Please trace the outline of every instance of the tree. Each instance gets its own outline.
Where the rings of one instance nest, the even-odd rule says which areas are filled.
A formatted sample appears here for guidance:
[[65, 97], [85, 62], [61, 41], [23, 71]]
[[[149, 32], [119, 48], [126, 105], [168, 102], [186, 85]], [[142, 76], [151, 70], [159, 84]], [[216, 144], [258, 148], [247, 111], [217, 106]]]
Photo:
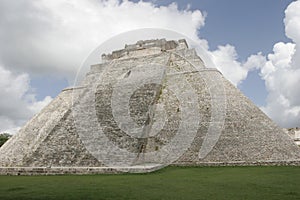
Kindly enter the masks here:
[[9, 138], [13, 135], [11, 135], [7, 133], [1, 133], [0, 136], [0, 148]]

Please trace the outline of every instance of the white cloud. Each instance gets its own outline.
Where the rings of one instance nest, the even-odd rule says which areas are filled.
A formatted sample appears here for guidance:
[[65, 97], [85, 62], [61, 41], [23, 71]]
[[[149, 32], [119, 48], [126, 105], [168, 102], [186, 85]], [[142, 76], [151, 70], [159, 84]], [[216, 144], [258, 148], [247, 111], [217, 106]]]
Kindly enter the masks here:
[[135, 3], [128, 1], [120, 2], [116, 0], [101, 1], [97, 0], [40, 0], [30, 1], [22, 0], [17, 2], [13, 1], [0, 1], [0, 40], [4, 48], [0, 48], [0, 59], [4, 65], [16, 69], [26, 70], [32, 73], [51, 73], [64, 74], [65, 76], [74, 75], [83, 60], [93, 49], [106, 40], [117, 34], [135, 29], [146, 28], [161, 28], [176, 31], [186, 35], [194, 40], [198, 40], [197, 33], [198, 29], [204, 25], [205, 18], [200, 11], [178, 10], [177, 6], [174, 2], [168, 6], [157, 7], [153, 3], [147, 2], [141, 2]]
[[284, 21], [286, 34], [294, 43], [286, 43], [280, 42], [274, 45], [272, 53], [265, 57], [260, 53], [249, 56], [246, 62], [239, 62], [237, 58], [237, 53], [234, 47], [230, 45], [219, 46], [217, 50], [208, 53], [216, 65], [223, 74], [227, 78], [236, 86], [242, 82], [246, 78], [249, 71], [256, 69], [260, 69], [260, 76], [265, 82], [266, 88], [268, 92], [267, 105], [261, 108], [264, 112], [282, 127], [300, 127], [300, 56], [300, 1], [298, 0], [289, 5], [285, 12], [286, 15]]
[[259, 69], [262, 67], [260, 66], [264, 66], [266, 62], [266, 58], [263, 56], [261, 52], [257, 53], [259, 54], [249, 56], [247, 59], [247, 60], [243, 65], [243, 67], [250, 71], [252, 70]]
[[286, 15], [284, 21], [286, 34], [294, 43], [286, 43], [280, 42], [274, 45], [273, 52], [267, 56], [268, 60], [265, 65], [262, 66], [261, 71], [261, 76], [263, 80], [265, 80], [266, 87], [268, 91], [267, 105], [262, 108], [267, 114], [279, 124], [284, 127], [293, 127], [300, 126], [300, 88], [299, 90], [300, 82], [300, 12], [299, 14], [300, 6], [300, 1], [295, 1], [289, 5], [285, 12]]
[[29, 84], [30, 80], [28, 74], [14, 74], [0, 65], [0, 89], [1, 93], [0, 104], [0, 132], [6, 132], [13, 133], [31, 117], [52, 100], [50, 96], [41, 101], [37, 101], [35, 98], [35, 94], [30, 90], [30, 86]]
[[227, 46], [219, 46], [217, 50], [211, 52], [213, 62], [214, 62], [217, 67], [223, 74], [226, 77], [236, 86], [243, 80], [247, 77], [248, 70], [247, 69], [242, 67], [240, 62], [237, 61], [237, 55], [236, 51], [234, 47], [230, 45], [225, 45]]
[[239, 62], [238, 59], [238, 55], [236, 51], [234, 46], [228, 44], [224, 46], [218, 46], [218, 49], [214, 51], [208, 53], [216, 66], [222, 73], [225, 77], [231, 81], [235, 86], [238, 86], [242, 81], [246, 79], [249, 71], [260, 68], [266, 61], [265, 57], [261, 55], [261, 53], [256, 54], [258, 55], [252, 55], [248, 58], [246, 62]]
[[267, 105], [261, 108], [264, 112], [282, 127], [300, 127], [300, 56], [300, 1], [298, 0], [289, 5], [285, 12], [286, 15], [284, 21], [286, 34], [294, 43], [287, 43], [279, 42], [273, 46], [273, 52], [266, 57], [259, 53], [255, 55], [251, 55], [246, 62], [241, 62], [237, 61], [237, 53], [234, 47], [230, 45], [219, 46], [217, 50], [208, 53], [216, 65], [223, 74], [227, 78], [236, 86], [242, 82], [246, 78], [249, 71], [256, 69], [260, 69], [260, 76], [265, 82], [266, 88], [268, 92]]
[[[53, 73], [65, 76], [72, 79], [76, 71], [86, 56], [97, 46], [108, 39], [117, 34], [135, 29], [148, 28], [160, 28], [175, 31], [187, 36], [202, 46], [205, 54], [204, 58], [208, 63], [209, 58], [214, 61], [216, 65], [230, 81], [236, 85], [246, 78], [248, 69], [243, 66], [240, 62], [237, 62], [237, 54], [233, 46], [228, 45], [224, 46], [220, 46], [218, 50], [210, 53], [207, 41], [199, 38], [198, 34], [199, 30], [205, 23], [205, 15], [198, 10], [179, 10], [175, 2], [167, 6], [157, 6], [150, 2], [142, 2], [135, 3], [128, 1], [106, 0], [108, 1], [88, 0], [53, 0], [49, 1], [43, 0], [28, 1], [24, 0], [17, 2], [0, 2], [0, 9], [1, 13], [0, 24], [3, 28], [0, 29], [0, 40], [4, 48], [0, 48], [0, 61], [11, 70], [19, 70], [37, 74], [46, 73], [46, 74]], [[215, 64], [209, 63], [210, 68]]]

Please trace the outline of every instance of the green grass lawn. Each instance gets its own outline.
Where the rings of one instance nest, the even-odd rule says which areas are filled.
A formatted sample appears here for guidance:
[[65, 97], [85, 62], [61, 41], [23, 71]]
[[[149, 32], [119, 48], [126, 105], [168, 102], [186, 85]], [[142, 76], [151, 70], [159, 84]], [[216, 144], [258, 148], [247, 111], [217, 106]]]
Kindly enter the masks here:
[[185, 199], [281, 199], [300, 199], [300, 167], [185, 167], [168, 167], [159, 171], [148, 174], [130, 174], [108, 175], [72, 175], [50, 176], [0, 176], [0, 199], [101, 199]]

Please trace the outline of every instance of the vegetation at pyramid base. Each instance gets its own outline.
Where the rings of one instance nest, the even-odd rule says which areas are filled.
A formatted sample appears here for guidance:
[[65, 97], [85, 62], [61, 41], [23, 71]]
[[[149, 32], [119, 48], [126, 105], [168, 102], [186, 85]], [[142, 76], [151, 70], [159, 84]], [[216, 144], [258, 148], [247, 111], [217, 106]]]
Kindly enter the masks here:
[[0, 148], [9, 138], [13, 135], [11, 135], [7, 133], [1, 133], [0, 136]]

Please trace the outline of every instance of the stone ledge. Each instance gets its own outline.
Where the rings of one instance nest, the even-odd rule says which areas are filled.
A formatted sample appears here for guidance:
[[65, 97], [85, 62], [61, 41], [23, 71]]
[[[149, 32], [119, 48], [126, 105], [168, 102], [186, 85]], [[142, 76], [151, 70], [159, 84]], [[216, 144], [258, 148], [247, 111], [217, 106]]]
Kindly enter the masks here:
[[[141, 165], [125, 167], [0, 167], [0, 175], [62, 175], [66, 174], [81, 175], [104, 174], [109, 174], [132, 173], [147, 173], [155, 171], [167, 166], [158, 164], [147, 164], [145, 165]], [[289, 161], [264, 161], [248, 162], [244, 161], [228, 162], [209, 162], [187, 163], [179, 163], [181, 164], [175, 163], [171, 164], [170, 166], [183, 166], [187, 167], [196, 166], [202, 167], [235, 166], [300, 166], [300, 160], [291, 160]]]
[[79, 86], [77, 87], [68, 87], [63, 89], [62, 92], [71, 91], [75, 90], [84, 89], [87, 87], [85, 86]]
[[98, 174], [108, 174], [131, 173], [147, 173], [158, 170], [164, 167], [163, 165], [157, 164], [149, 164], [145, 165], [141, 165], [124, 167], [0, 167], [0, 175], [54, 175], [73, 174], [77, 175]]
[[293, 160], [281, 161], [277, 161], [273, 160], [275, 161], [256, 161], [252, 162], [244, 161], [223, 162], [206, 162], [188, 163], [174, 163], [170, 165], [172, 166], [300, 166], [300, 160]]
[[205, 69], [201, 69], [192, 71], [188, 71], [178, 72], [166, 74], [169, 76], [179, 75], [186, 74], [194, 73], [209, 72], [216, 72], [222, 74], [218, 69], [212, 68], [203, 68]]
[[[112, 60], [121, 58], [130, 54], [131, 53], [136, 52], [153, 49], [156, 48], [160, 51], [165, 51], [174, 50], [179, 47], [186, 49], [188, 49], [188, 45], [185, 39], [181, 39], [177, 41], [173, 40], [168, 41], [165, 39], [155, 39], [151, 40], [143, 40], [139, 41], [134, 44], [126, 44], [124, 49], [122, 49], [114, 51], [110, 54], [102, 54], [102, 61], [106, 62]], [[137, 56], [132, 56], [135, 57]]]

